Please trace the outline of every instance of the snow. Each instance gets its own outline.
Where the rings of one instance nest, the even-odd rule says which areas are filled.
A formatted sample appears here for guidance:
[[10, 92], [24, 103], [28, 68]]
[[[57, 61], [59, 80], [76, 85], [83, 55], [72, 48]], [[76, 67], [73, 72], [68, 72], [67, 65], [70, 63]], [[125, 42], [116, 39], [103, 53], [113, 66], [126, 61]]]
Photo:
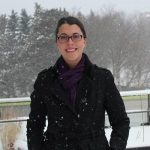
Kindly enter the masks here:
[[[150, 127], [149, 125], [147, 126], [143, 126], [131, 127], [129, 135], [128, 143], [127, 144], [127, 148], [139, 147], [146, 146], [150, 146], [150, 141], [149, 143], [150, 135]], [[21, 130], [17, 137], [16, 141], [14, 145], [15, 149], [26, 150], [27, 150], [27, 146], [26, 129], [26, 122], [22, 122], [21, 125]], [[106, 136], [108, 140], [109, 140], [111, 132], [111, 128], [107, 128], [105, 129], [106, 133]], [[2, 147], [0, 142], [0, 150], [2, 150]]]
[[16, 150], [20, 149], [21, 150], [29, 150], [27, 148], [27, 144], [26, 131], [26, 122], [23, 122], [21, 125], [21, 129], [20, 133], [17, 138], [15, 143], [14, 146]]
[[149, 146], [150, 148], [150, 139], [149, 141], [150, 137], [150, 126], [142, 126], [138, 127], [132, 127], [129, 134], [128, 145], [128, 147], [132, 148], [133, 147], [142, 147], [146, 146], [144, 147]]
[[[147, 147], [148, 145], [150, 148], [150, 140], [149, 142], [150, 136], [150, 126], [139, 126], [135, 127], [131, 127], [130, 129], [129, 136], [127, 144], [127, 148], [143, 147]], [[111, 133], [111, 129], [109, 128], [110, 129], [106, 129], [106, 134], [108, 141]]]
[[9, 102], [19, 102], [30, 101], [30, 97], [19, 97], [17, 98], [4, 98], [0, 99], [1, 104], [2, 103]]
[[120, 92], [121, 96], [132, 96], [141, 95], [139, 96], [143, 95], [147, 95], [150, 94], [150, 90], [148, 88], [147, 90], [143, 90], [129, 91], [122, 91]]
[[2, 148], [2, 144], [0, 139], [0, 150], [4, 150]]

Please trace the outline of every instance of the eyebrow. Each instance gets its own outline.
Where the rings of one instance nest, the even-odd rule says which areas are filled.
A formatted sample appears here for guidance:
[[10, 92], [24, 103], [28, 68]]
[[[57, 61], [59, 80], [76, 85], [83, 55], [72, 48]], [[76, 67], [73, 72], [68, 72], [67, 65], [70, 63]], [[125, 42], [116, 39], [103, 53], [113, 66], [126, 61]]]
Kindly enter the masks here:
[[[72, 36], [74, 34], [78, 34], [82, 35], [82, 33], [74, 32], [73, 34], [72, 32]], [[64, 35], [62, 34], [67, 35], [69, 36], [69, 35], [65, 33], [61, 33], [56, 36]]]

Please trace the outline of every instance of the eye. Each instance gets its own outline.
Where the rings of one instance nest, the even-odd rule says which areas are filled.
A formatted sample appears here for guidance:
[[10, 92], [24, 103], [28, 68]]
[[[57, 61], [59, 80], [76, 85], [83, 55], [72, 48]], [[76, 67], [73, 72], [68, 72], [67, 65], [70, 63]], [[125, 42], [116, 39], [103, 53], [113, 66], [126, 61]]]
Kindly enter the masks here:
[[64, 40], [65, 40], [69, 37], [66, 35], [61, 35], [60, 34], [59, 39]]
[[74, 33], [72, 37], [75, 39], [80, 39], [81, 38], [80, 34], [76, 33], [75, 34]]

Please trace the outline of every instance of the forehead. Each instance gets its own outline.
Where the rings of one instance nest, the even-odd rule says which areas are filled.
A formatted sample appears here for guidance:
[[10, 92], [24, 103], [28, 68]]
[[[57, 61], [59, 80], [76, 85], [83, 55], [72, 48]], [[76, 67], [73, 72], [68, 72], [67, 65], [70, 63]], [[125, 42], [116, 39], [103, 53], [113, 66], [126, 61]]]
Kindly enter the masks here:
[[58, 34], [64, 33], [67, 34], [80, 33], [82, 33], [81, 30], [79, 26], [75, 24], [71, 25], [67, 24], [64, 24], [59, 27]]

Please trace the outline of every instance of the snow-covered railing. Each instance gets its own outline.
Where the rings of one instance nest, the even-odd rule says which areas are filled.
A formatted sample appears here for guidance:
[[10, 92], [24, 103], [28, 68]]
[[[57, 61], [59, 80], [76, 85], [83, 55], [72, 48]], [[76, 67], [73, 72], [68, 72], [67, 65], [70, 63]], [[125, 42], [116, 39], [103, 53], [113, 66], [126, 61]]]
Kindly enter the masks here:
[[150, 112], [150, 110], [149, 110], [143, 109], [145, 110], [128, 110], [126, 111], [128, 115], [129, 114], [142, 113], [146, 113]]
[[28, 117], [23, 117], [25, 118], [18, 119], [14, 119], [4, 120], [0, 120], [0, 123], [6, 123], [19, 122], [27, 121]]
[[19, 97], [15, 98], [2, 98], [0, 99], [0, 103], [9, 103], [22, 102], [30, 102], [30, 100], [31, 102], [30, 97]]
[[122, 97], [127, 96], [136, 96], [149, 95], [150, 94], [150, 90], [137, 90], [135, 91], [121, 91], [120, 93]]
[[[143, 95], [150, 95], [150, 90], [137, 90], [135, 91], [121, 91], [120, 93], [122, 97], [129, 96], [137, 96], [140, 95], [138, 96]], [[30, 100], [31, 102], [30, 97], [19, 97], [15, 98], [2, 98], [0, 99], [0, 103], [6, 103], [9, 102], [7, 103], [11, 102], [9, 103], [13, 102], [11, 103], [18, 102], [30, 102]]]
[[[122, 97], [129, 96], [137, 96], [140, 95], [138, 96], [143, 95], [150, 95], [150, 90], [137, 90], [135, 91], [121, 91], [120, 93]], [[6, 103], [9, 102], [7, 103], [11, 102], [9, 103], [22, 102], [30, 102], [30, 100], [31, 102], [30, 97], [19, 97], [15, 98], [2, 98], [0, 99], [0, 103]]]
[[[20, 122], [27, 121], [28, 117], [24, 117], [20, 119], [14, 119], [4, 120], [0, 120], [0, 123], [7, 123], [16, 122]], [[148, 113], [149, 112], [150, 114], [150, 110], [127, 110], [127, 112], [126, 110], [127, 114], [131, 114], [140, 113]], [[107, 114], [106, 113], [106, 115], [107, 115]]]
[[[138, 90], [136, 91], [121, 91], [120, 93], [122, 97], [131, 96], [138, 96], [147, 95], [148, 97], [148, 109], [142, 110], [127, 110], [128, 115], [129, 114], [140, 113], [149, 113], [150, 115], [150, 90]], [[29, 102], [31, 101], [30, 97], [20, 97], [16, 98], [4, 98], [0, 99], [0, 104], [5, 103], [18, 103], [25, 102]], [[20, 119], [3, 120], [0, 120], [0, 123], [12, 122], [16, 122], [25, 121], [29, 118], [27, 116], [26, 118]]]

